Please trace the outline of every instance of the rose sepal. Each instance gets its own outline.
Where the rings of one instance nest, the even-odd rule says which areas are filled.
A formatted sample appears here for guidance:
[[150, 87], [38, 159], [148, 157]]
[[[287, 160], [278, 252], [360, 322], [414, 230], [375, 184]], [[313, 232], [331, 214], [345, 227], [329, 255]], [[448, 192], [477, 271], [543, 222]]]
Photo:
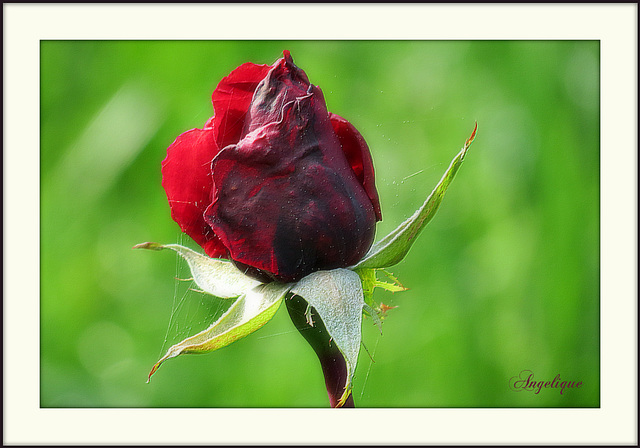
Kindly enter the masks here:
[[190, 267], [194, 282], [205, 293], [222, 298], [236, 298], [234, 302], [224, 314], [206, 329], [170, 347], [166, 354], [154, 365], [149, 375], [149, 380], [164, 361], [182, 354], [199, 353], [207, 353], [224, 347], [258, 330], [274, 316], [292, 285], [278, 282], [262, 283], [245, 275], [229, 261], [210, 258], [185, 247], [173, 244], [163, 245], [156, 243], [142, 243], [133, 247], [154, 250], [170, 249], [175, 251], [185, 259]]
[[352, 269], [360, 269], [369, 268], [378, 269], [392, 266], [403, 260], [419, 234], [434, 216], [438, 209], [450, 184], [453, 180], [464, 159], [471, 144], [475, 138], [477, 129], [477, 122], [471, 136], [467, 139], [459, 153], [455, 157], [439, 182], [420, 208], [409, 218], [401, 224], [394, 230], [374, 244], [363, 258]]
[[289, 289], [289, 285], [274, 282], [269, 284], [261, 284], [239, 297], [223, 315], [207, 329], [172, 346], [167, 352], [153, 367], [149, 375], [149, 380], [164, 361], [182, 354], [196, 354], [207, 353], [224, 347], [254, 332], [271, 320], [279, 308]]
[[179, 254], [187, 263], [190, 269], [195, 283], [203, 292], [223, 299], [232, 298], [236, 298], [262, 283], [242, 273], [231, 261], [209, 257], [177, 244], [169, 244], [163, 245], [158, 243], [146, 242], [134, 246], [133, 249], [145, 249], [159, 251], [165, 249], [173, 250]]
[[[361, 340], [362, 313], [365, 306], [362, 283], [357, 273], [347, 269], [340, 268], [327, 271], [317, 271], [305, 277], [292, 287], [291, 292], [303, 298], [309, 306], [313, 307], [322, 321], [330, 337], [343, 356], [346, 363], [346, 381], [343, 392], [338, 401], [336, 407], [342, 407], [351, 392], [353, 376], [357, 362]], [[313, 327], [314, 322], [308, 318], [307, 323]], [[311, 317], [310, 310], [307, 315]]]

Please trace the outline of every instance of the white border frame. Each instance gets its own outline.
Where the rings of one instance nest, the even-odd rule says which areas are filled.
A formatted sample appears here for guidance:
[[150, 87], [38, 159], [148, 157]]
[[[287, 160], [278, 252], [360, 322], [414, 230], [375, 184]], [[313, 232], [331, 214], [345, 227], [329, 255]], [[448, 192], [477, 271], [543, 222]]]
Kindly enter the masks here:
[[[148, 5], [4, 4], [4, 25], [4, 201], [4, 318], [4, 444], [368, 444], [637, 444], [637, 80], [637, 4], [483, 5], [479, 4], [321, 5], [248, 4], [244, 5]], [[332, 39], [600, 39], [602, 92], [601, 113], [601, 330], [601, 409], [358, 409], [354, 410], [210, 409], [39, 409], [39, 266], [35, 256], [39, 249], [39, 183], [39, 40], [47, 39]]]

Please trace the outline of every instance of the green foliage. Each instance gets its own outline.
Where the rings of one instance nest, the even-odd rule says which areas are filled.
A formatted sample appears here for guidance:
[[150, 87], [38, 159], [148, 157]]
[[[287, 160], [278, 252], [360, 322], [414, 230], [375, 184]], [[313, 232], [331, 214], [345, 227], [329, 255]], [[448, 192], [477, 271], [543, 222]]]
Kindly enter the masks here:
[[[212, 113], [210, 95], [219, 80], [242, 62], [273, 63], [287, 48], [315, 85], [322, 87], [329, 109], [353, 122], [372, 149], [384, 221], [378, 224], [378, 238], [391, 232], [420, 206], [477, 120], [481, 132], [437, 214], [393, 272], [409, 290], [399, 295], [375, 288], [374, 301], [397, 307], [383, 320], [384, 337], [369, 318], [364, 320], [363, 339], [375, 362], [362, 349], [353, 381], [353, 394], [357, 407], [588, 407], [599, 406], [599, 44], [595, 41], [384, 41], [215, 41], [211, 42], [43, 41], [41, 45], [41, 329], [41, 407], [277, 407], [281, 406], [326, 407], [326, 394], [315, 354], [293, 326], [287, 313], [280, 312], [259, 331], [209, 356], [194, 356], [164, 365], [162, 374], [146, 385], [149, 368], [171, 345], [208, 327], [226, 311], [231, 302], [193, 292], [191, 283], [172, 279], [190, 277], [188, 266], [177, 256], [153, 256], [130, 248], [141, 241], [173, 242], [197, 249], [172, 220], [160, 180], [160, 164], [170, 143], [183, 131], [204, 125]], [[582, 388], [560, 394], [544, 388], [540, 394], [510, 390], [508, 380], [530, 369], [539, 381], [556, 377], [583, 382]]]

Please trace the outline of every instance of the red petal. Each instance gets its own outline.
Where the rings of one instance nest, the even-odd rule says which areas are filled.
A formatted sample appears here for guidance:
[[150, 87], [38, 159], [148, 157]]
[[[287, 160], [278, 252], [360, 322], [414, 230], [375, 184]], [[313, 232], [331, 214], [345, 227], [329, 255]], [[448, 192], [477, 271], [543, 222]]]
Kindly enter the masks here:
[[329, 117], [334, 130], [342, 146], [342, 149], [356, 176], [364, 188], [372, 202], [376, 215], [378, 221], [382, 220], [381, 209], [378, 194], [375, 185], [375, 180], [373, 162], [368, 146], [362, 136], [350, 122], [336, 114], [330, 113]]
[[240, 140], [244, 124], [245, 116], [250, 106], [252, 97], [259, 83], [267, 74], [272, 67], [265, 65], [259, 65], [251, 63], [245, 63], [234, 70], [226, 77], [222, 79], [212, 94], [212, 101], [215, 113], [213, 120], [214, 137], [218, 147], [222, 149], [230, 144], [235, 144]]
[[213, 138], [213, 132], [209, 127], [204, 129], [193, 129], [180, 135], [167, 150], [167, 156], [162, 163], [162, 183], [168, 198], [172, 218], [179, 224], [181, 229], [203, 248], [208, 255], [214, 258], [224, 257], [228, 252], [203, 218], [203, 213], [211, 202], [211, 194], [213, 187], [211, 172], [211, 161], [218, 152], [218, 148]]
[[246, 116], [244, 130], [241, 136], [242, 137], [258, 128], [281, 119], [282, 110], [284, 105], [300, 97], [307, 95], [310, 83], [304, 71], [299, 68], [294, 64], [289, 52], [285, 50], [284, 57], [275, 62], [261, 83], [256, 89]]
[[280, 120], [256, 129], [237, 144], [224, 148], [213, 161], [213, 172], [215, 187], [213, 202], [205, 213], [207, 221], [229, 250], [234, 260], [267, 272], [284, 281], [295, 281], [316, 270], [350, 266], [360, 260], [372, 243], [375, 230], [375, 213], [370, 199], [345, 159], [339, 142], [329, 121], [324, 100], [319, 89], [314, 88], [313, 93], [290, 102], [283, 107]]

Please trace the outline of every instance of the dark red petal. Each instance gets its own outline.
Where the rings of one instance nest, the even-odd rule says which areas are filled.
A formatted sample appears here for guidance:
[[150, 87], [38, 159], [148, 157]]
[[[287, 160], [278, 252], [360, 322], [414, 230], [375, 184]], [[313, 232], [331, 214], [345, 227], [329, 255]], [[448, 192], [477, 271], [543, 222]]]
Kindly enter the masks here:
[[226, 77], [222, 79], [212, 94], [212, 101], [215, 113], [213, 118], [214, 138], [219, 148], [223, 148], [228, 145], [236, 143], [240, 140], [244, 124], [246, 114], [250, 106], [252, 97], [259, 83], [268, 73], [271, 67], [267, 65], [259, 65], [251, 63], [245, 63], [234, 70]]
[[368, 146], [362, 136], [358, 131], [350, 122], [336, 114], [330, 113], [329, 117], [334, 130], [342, 146], [342, 149], [357, 178], [363, 186], [373, 204], [376, 215], [378, 221], [382, 220], [381, 209], [378, 194], [375, 185], [375, 180], [373, 162]]
[[237, 144], [224, 148], [214, 160], [212, 165], [215, 188], [213, 202], [205, 213], [205, 218], [230, 252], [231, 258], [239, 262], [273, 274], [277, 278], [284, 281], [295, 281], [316, 270], [347, 267], [356, 263], [363, 257], [373, 241], [376, 217], [372, 203], [344, 156], [339, 142], [331, 125], [320, 89], [313, 88], [313, 93], [285, 104], [281, 112], [281, 120], [256, 129]]
[[276, 61], [269, 72], [257, 87], [245, 120], [245, 126], [242, 137], [260, 127], [280, 120], [284, 105], [309, 93], [310, 83], [305, 73], [294, 64], [289, 51], [284, 51], [284, 57]]
[[179, 224], [181, 229], [203, 248], [208, 255], [214, 258], [225, 257], [228, 252], [203, 218], [203, 213], [210, 203], [213, 184], [211, 173], [211, 161], [218, 152], [218, 148], [213, 138], [213, 132], [209, 127], [204, 129], [193, 129], [182, 134], [170, 145], [167, 151], [167, 156], [162, 163], [162, 183], [168, 198], [172, 218]]

